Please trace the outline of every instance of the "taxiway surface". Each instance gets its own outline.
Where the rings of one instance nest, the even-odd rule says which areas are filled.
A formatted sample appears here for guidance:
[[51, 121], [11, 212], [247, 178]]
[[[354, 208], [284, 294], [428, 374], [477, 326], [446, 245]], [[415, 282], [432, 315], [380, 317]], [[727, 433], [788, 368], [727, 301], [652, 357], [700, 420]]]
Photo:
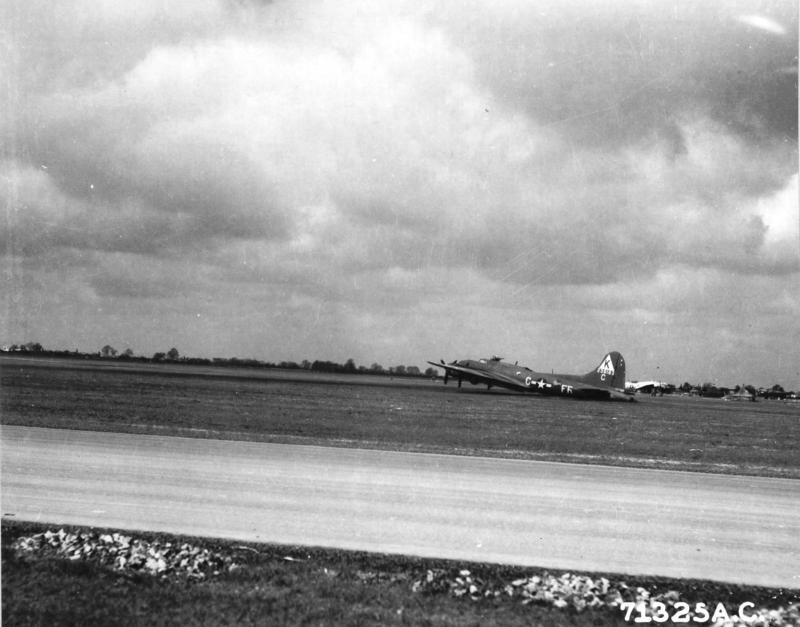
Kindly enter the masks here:
[[486, 458], [303, 446], [2, 426], [2, 513], [21, 520], [173, 532], [186, 534], [569, 569], [698, 578], [800, 589], [800, 481], [793, 480]]

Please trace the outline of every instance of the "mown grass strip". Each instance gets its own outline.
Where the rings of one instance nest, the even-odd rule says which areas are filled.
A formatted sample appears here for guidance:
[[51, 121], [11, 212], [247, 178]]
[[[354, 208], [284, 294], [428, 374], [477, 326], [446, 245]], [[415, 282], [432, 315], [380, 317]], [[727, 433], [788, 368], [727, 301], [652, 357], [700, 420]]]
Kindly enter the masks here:
[[[538, 594], [533, 582], [547, 582], [546, 590], [582, 590], [604, 585], [606, 591], [623, 583], [633, 593], [655, 597], [666, 595], [690, 603], [723, 604], [732, 611], [746, 601], [757, 607], [774, 609], [800, 603], [800, 590], [774, 589], [654, 577], [629, 578], [609, 573], [549, 573], [540, 569], [437, 560], [297, 546], [285, 546], [204, 539], [145, 532], [135, 533], [72, 527], [56, 527], [27, 522], [4, 520], [2, 526], [3, 614], [4, 624], [321, 624], [325, 625], [402, 624], [429, 625], [626, 625], [620, 608], [601, 607], [580, 609], [573, 603], [554, 604]], [[188, 576], [158, 552], [170, 549], [178, 560], [201, 555], [223, 566], [206, 571], [204, 577]], [[125, 547], [138, 545], [144, 557], [121, 568], [117, 559], [103, 559], [100, 543]], [[49, 546], [51, 550], [19, 550], [25, 542]], [[148, 557], [157, 565], [163, 557], [166, 567], [144, 568]], [[48, 542], [30, 539], [50, 531]], [[54, 547], [70, 546], [63, 555]]]

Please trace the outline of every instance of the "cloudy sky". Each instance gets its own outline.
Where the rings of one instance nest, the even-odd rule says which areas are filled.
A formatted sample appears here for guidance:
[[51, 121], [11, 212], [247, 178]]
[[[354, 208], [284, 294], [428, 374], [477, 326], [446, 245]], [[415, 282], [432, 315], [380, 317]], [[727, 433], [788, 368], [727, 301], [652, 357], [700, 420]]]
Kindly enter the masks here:
[[625, 354], [629, 378], [800, 387], [800, 241], [798, 233], [797, 3], [793, 0], [572, 1], [247, 1], [77, 0], [67, 3], [13, 0], [4, 4], [0, 94], [0, 193], [3, 197], [0, 344], [40, 341], [45, 347], [94, 351], [106, 344], [147, 355], [176, 346], [183, 355], [257, 358], [271, 361], [313, 359], [424, 366], [427, 359], [500, 355], [543, 370], [587, 371], [611, 348]]

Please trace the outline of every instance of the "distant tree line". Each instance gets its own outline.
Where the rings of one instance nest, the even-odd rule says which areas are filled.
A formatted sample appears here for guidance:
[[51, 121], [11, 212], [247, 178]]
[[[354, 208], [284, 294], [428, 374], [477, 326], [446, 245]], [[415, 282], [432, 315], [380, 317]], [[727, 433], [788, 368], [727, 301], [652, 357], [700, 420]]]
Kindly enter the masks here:
[[397, 365], [386, 368], [376, 362], [369, 366], [357, 365], [353, 359], [349, 359], [343, 364], [331, 361], [314, 360], [304, 360], [299, 363], [292, 361], [282, 361], [276, 363], [249, 358], [205, 358], [181, 356], [177, 348], [173, 347], [164, 352], [156, 352], [151, 357], [135, 355], [131, 348], [127, 348], [120, 352], [108, 343], [95, 353], [88, 353], [76, 351], [60, 351], [44, 349], [40, 343], [30, 343], [3, 347], [2, 351], [23, 354], [37, 354], [42, 356], [87, 359], [112, 359], [122, 361], [131, 361], [147, 363], [178, 363], [190, 365], [207, 365], [227, 367], [266, 368], [292, 369], [341, 374], [364, 374], [405, 377], [436, 377], [438, 372], [430, 367], [423, 372], [416, 366]]
[[[155, 352], [152, 357], [136, 356], [131, 348], [124, 349], [121, 353], [109, 344], [104, 345], [97, 353], [85, 353], [77, 351], [57, 351], [45, 349], [39, 342], [31, 342], [24, 344], [14, 344], [2, 347], [2, 351], [23, 354], [37, 354], [42, 356], [87, 359], [112, 359], [151, 363], [180, 363], [190, 365], [208, 365], [230, 367], [296, 369], [317, 372], [344, 374], [363, 374], [404, 377], [419, 377], [434, 378], [439, 376], [436, 369], [428, 368], [423, 372], [416, 366], [395, 365], [386, 368], [375, 362], [369, 366], [357, 365], [353, 359], [349, 359], [343, 364], [330, 361], [317, 360], [313, 361], [305, 360], [298, 363], [293, 361], [283, 361], [275, 363], [248, 358], [202, 358], [181, 356], [177, 348], [173, 347], [164, 352]], [[799, 395], [792, 391], [786, 391], [779, 383], [768, 388], [749, 385], [736, 385], [733, 389], [715, 385], [710, 382], [695, 385], [685, 381], [680, 387], [670, 384], [658, 389], [659, 394], [681, 393], [714, 398], [720, 398], [731, 392], [737, 393], [744, 389], [756, 397], [770, 399], [796, 399]]]
[[713, 398], [720, 398], [730, 393], [738, 393], [745, 391], [757, 398], [776, 399], [797, 398], [797, 395], [792, 391], [786, 391], [781, 385], [776, 384], [771, 387], [757, 387], [748, 384], [742, 385], [736, 385], [733, 389], [715, 385], [710, 382], [705, 382], [698, 385], [694, 385], [687, 382], [685, 382], [680, 386], [675, 389], [681, 393]]

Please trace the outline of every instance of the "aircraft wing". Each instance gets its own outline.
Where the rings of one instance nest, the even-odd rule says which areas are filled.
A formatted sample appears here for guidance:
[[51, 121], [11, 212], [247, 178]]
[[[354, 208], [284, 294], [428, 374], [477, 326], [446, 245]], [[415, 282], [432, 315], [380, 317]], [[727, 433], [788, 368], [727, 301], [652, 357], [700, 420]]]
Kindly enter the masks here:
[[500, 386], [519, 391], [531, 391], [530, 388], [520, 381], [511, 377], [508, 377], [498, 372], [489, 372], [452, 364], [432, 362], [428, 361], [427, 363], [445, 370], [445, 377], [453, 377], [468, 381], [474, 384], [483, 383], [487, 385]]

